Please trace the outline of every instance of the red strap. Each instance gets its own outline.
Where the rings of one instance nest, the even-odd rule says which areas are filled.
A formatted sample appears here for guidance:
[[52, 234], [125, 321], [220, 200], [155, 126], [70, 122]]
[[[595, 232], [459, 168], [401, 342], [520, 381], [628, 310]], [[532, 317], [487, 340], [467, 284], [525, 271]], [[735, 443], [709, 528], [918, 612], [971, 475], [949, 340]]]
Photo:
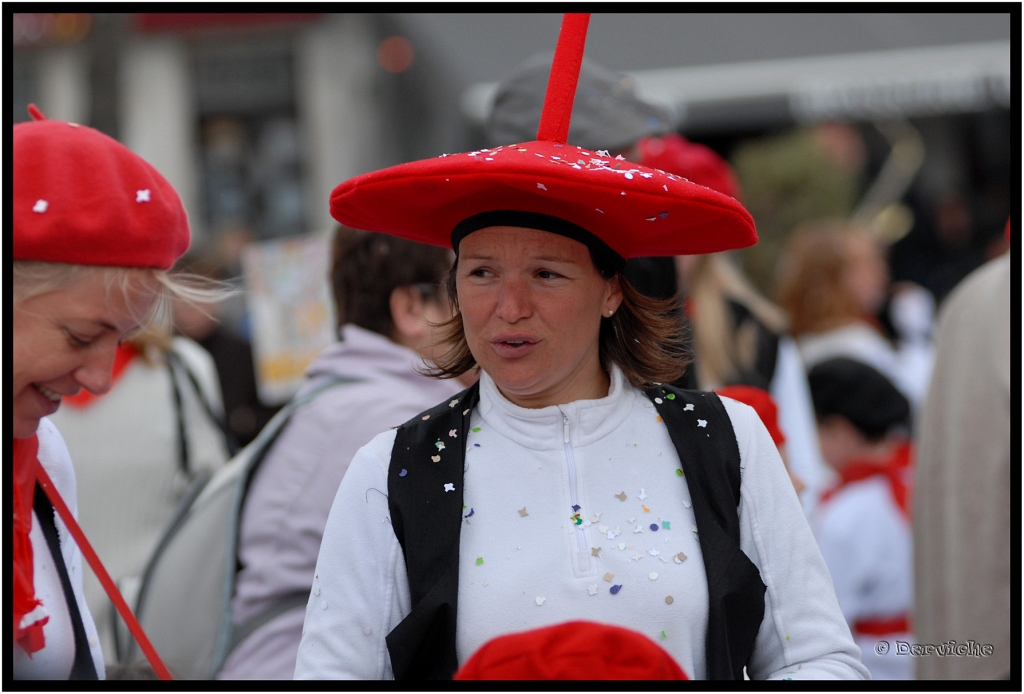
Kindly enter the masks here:
[[[111, 387], [119, 378], [125, 369], [141, 351], [132, 344], [122, 344], [117, 347], [111, 375]], [[83, 389], [75, 395], [62, 397], [62, 402], [77, 408], [86, 408], [102, 396], [95, 395], [87, 390]]]
[[867, 636], [877, 636], [882, 637], [890, 634], [907, 633], [911, 631], [909, 616], [905, 613], [885, 618], [874, 618], [857, 620], [854, 625], [854, 630], [857, 634]]
[[172, 677], [121, 595], [116, 586], [54, 485], [42, 465], [37, 464], [37, 480], [58, 513], [71, 533], [82, 552], [116, 608], [122, 617], [160, 679], [171, 681]]
[[563, 143], [567, 142], [573, 105], [584, 49], [590, 14], [564, 13], [550, 74], [536, 140]]

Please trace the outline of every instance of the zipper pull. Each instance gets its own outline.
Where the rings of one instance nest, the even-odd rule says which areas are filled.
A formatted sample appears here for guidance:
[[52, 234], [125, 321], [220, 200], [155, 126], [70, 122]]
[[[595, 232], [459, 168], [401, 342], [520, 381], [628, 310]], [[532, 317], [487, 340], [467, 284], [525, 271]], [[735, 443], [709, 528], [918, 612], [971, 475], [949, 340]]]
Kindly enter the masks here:
[[563, 412], [563, 420], [564, 428], [563, 426], [564, 436], [564, 443], [569, 443], [569, 421], [567, 416]]

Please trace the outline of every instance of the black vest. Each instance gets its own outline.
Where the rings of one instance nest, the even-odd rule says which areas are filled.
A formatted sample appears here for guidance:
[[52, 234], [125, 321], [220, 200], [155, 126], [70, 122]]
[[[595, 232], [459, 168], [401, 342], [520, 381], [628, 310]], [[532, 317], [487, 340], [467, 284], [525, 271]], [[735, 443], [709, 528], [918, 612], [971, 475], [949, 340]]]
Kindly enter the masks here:
[[[472, 411], [479, 399], [478, 383], [398, 427], [388, 474], [388, 500], [393, 529], [404, 551], [413, 610], [386, 638], [395, 679], [450, 679], [457, 669], [456, 642], [460, 533], [463, 516], [463, 489], [465, 446]], [[732, 432], [731, 421], [719, 398], [712, 393], [659, 386], [646, 391], [669, 430], [689, 487], [708, 582], [709, 608], [706, 649], [707, 679], [741, 679], [763, 617], [765, 586], [755, 565], [740, 549], [740, 532], [737, 508], [740, 500], [739, 450], [734, 436], [708, 436], [707, 432]], [[697, 414], [710, 426], [697, 428]], [[447, 443], [443, 451], [436, 447], [437, 440]], [[687, 404], [694, 405], [694, 411], [683, 411]]]

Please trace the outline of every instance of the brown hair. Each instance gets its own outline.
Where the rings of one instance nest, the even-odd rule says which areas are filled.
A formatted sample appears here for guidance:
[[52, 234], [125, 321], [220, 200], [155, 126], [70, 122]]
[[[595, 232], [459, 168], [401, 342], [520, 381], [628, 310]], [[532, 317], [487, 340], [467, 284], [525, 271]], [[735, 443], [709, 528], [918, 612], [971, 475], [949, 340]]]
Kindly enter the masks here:
[[[788, 322], [784, 312], [759, 294], [723, 253], [700, 256], [690, 276], [688, 291], [694, 310], [691, 319], [696, 352], [699, 356], [697, 363], [697, 381], [701, 388], [715, 387], [723, 384], [745, 382], [757, 373], [758, 323], [771, 333], [782, 334], [788, 329]], [[728, 301], [736, 301], [748, 310], [755, 320], [743, 320], [736, 327]]]
[[[624, 300], [611, 318], [601, 318], [599, 338], [601, 363], [607, 369], [611, 363], [617, 364], [632, 385], [639, 387], [652, 383], [669, 383], [681, 378], [691, 360], [691, 354], [687, 345], [685, 322], [678, 308], [679, 298], [655, 299], [642, 294], [630, 285], [622, 272], [617, 274]], [[451, 347], [436, 359], [436, 366], [426, 373], [437, 378], [456, 378], [476, 367], [476, 362], [467, 343], [461, 314], [459, 310], [456, 282], [458, 260], [456, 259], [447, 277], [447, 291], [453, 314], [452, 319], [442, 325], [441, 344], [447, 344]]]
[[840, 220], [829, 220], [811, 223], [796, 230], [778, 266], [778, 300], [789, 315], [792, 334], [821, 332], [843, 326], [860, 317], [861, 312], [856, 300], [847, 289], [844, 278], [848, 261], [847, 242], [852, 236], [869, 232]]
[[447, 249], [411, 241], [386, 234], [356, 230], [338, 225], [332, 247], [332, 263], [329, 276], [336, 312], [338, 329], [348, 322], [390, 338], [394, 327], [391, 315], [390, 298], [394, 288], [411, 285], [420, 285], [423, 292], [437, 291], [451, 263], [452, 252]]

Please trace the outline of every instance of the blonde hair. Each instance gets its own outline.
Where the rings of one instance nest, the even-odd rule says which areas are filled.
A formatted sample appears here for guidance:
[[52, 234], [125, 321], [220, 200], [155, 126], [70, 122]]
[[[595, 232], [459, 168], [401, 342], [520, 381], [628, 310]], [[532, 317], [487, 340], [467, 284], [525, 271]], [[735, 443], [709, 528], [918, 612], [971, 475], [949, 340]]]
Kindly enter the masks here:
[[777, 270], [778, 298], [790, 317], [793, 334], [815, 333], [841, 327], [860, 318], [861, 310], [856, 299], [846, 286], [845, 277], [849, 258], [848, 240], [857, 236], [870, 236], [870, 231], [842, 220], [823, 220], [804, 225], [796, 230], [780, 260]]
[[[101, 276], [109, 293], [116, 291], [129, 300], [146, 285], [148, 279], [155, 279], [158, 287], [155, 301], [145, 315], [132, 316], [143, 330], [137, 336], [143, 345], [169, 344], [172, 299], [179, 299], [196, 304], [214, 303], [225, 299], [235, 291], [226, 283], [214, 281], [197, 275], [181, 274], [172, 275], [161, 269], [112, 266], [97, 266], [37, 261], [16, 260], [12, 265], [14, 307], [32, 297], [69, 287], [89, 277]], [[168, 336], [166, 341], [159, 338], [161, 331], [166, 331]], [[133, 305], [131, 301], [125, 301], [129, 306]]]
[[757, 358], [758, 336], [756, 324], [748, 321], [735, 328], [731, 309], [727, 303], [730, 299], [744, 306], [768, 331], [778, 334], [785, 333], [789, 325], [784, 311], [760, 295], [724, 254], [710, 254], [699, 257], [688, 282], [688, 293], [695, 309], [691, 318], [696, 352], [699, 356], [697, 363], [697, 382], [702, 387], [714, 387], [742, 380], [742, 375], [754, 371]]

